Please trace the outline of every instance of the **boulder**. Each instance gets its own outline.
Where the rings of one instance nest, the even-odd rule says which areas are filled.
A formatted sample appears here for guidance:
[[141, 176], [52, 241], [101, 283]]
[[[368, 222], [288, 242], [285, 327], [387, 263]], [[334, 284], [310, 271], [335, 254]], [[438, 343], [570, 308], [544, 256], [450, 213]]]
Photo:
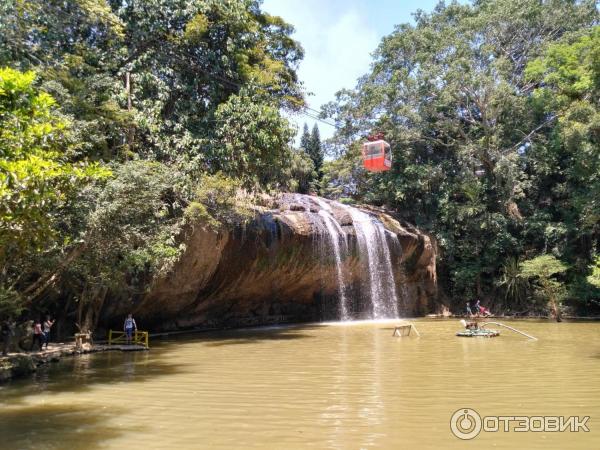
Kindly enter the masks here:
[[[122, 318], [131, 309], [141, 329], [159, 329], [218, 328], [304, 321], [333, 320], [337, 318], [339, 296], [336, 263], [331, 247], [331, 241], [319, 212], [325, 207], [343, 229], [348, 250], [342, 262], [354, 317], [364, 317], [368, 308], [363, 285], [369, 279], [360, 258], [351, 216], [345, 206], [316, 197], [294, 194], [285, 194], [274, 200], [271, 209], [257, 208], [255, 220], [232, 229], [222, 228], [217, 231], [198, 223], [185, 234], [185, 252], [170, 273], [155, 280], [148, 295], [130, 302], [107, 302], [102, 322], [122, 327]], [[390, 233], [386, 234], [402, 316], [422, 315], [436, 309], [436, 244], [432, 237], [378, 209], [364, 207], [365, 212], [380, 220]]]

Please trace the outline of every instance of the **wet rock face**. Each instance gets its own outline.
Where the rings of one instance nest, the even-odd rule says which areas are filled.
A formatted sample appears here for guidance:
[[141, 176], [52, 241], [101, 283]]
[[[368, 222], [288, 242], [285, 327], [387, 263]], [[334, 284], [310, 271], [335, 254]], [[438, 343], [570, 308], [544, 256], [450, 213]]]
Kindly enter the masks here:
[[[296, 194], [284, 194], [274, 202], [275, 208], [258, 212], [256, 219], [242, 227], [231, 230], [211, 231], [199, 225], [187, 236], [185, 253], [170, 274], [156, 281], [150, 293], [142, 299], [128, 305], [108, 304], [105, 313], [105, 323], [115, 322], [115, 327], [130, 308], [133, 312], [140, 328], [177, 329], [197, 327], [208, 328], [302, 321], [339, 320], [339, 272], [343, 271], [347, 287], [348, 308], [352, 317], [363, 318], [370, 315], [368, 295], [364, 288], [369, 276], [361, 259], [352, 218], [344, 206], [327, 200]], [[436, 308], [435, 244], [429, 236], [376, 209], [362, 210], [379, 219], [390, 233], [386, 233], [401, 316], [422, 315]], [[319, 214], [325, 206], [340, 226], [339, 230], [347, 248], [341, 267], [337, 266], [323, 219]]]

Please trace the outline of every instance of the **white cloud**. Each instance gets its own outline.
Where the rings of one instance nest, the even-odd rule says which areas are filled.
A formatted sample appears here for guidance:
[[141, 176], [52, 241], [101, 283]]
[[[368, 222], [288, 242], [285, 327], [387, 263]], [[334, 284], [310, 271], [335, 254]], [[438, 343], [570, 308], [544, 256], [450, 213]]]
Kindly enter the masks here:
[[[294, 38], [300, 42], [305, 50], [305, 57], [300, 65], [299, 72], [300, 80], [304, 82], [306, 91], [315, 94], [308, 97], [309, 107], [319, 110], [320, 106], [334, 99], [334, 93], [343, 88], [351, 88], [355, 86], [358, 77], [368, 72], [371, 59], [370, 54], [377, 46], [379, 39], [377, 31], [371, 28], [360, 11], [355, 8], [350, 8], [340, 13], [338, 8], [328, 8], [327, 2], [314, 0], [299, 1], [295, 0], [265, 0], [262, 10], [282, 17], [297, 28]], [[321, 134], [324, 138], [332, 136], [334, 130], [331, 126], [319, 123]], [[294, 119], [300, 128], [305, 121], [312, 127], [314, 120], [301, 116]]]

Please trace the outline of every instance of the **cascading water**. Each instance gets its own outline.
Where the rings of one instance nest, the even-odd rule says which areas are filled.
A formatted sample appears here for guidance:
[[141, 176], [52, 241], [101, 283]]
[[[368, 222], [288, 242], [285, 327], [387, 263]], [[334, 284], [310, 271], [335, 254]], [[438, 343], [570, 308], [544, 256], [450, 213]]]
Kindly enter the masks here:
[[344, 269], [345, 262], [349, 255], [349, 249], [346, 233], [333, 215], [332, 205], [337, 209], [342, 209], [348, 212], [352, 219], [357, 240], [359, 260], [368, 272], [369, 297], [371, 308], [371, 317], [375, 319], [398, 318], [398, 300], [387, 236], [390, 233], [392, 242], [397, 243], [397, 235], [388, 232], [378, 219], [356, 208], [335, 202], [329, 202], [317, 197], [296, 194], [296, 200], [308, 210], [313, 210], [315, 203], [319, 208], [317, 215], [322, 225], [335, 260], [339, 297], [339, 316], [341, 320], [349, 320], [351, 316], [349, 305], [348, 292]]
[[398, 318], [398, 302], [389, 249], [384, 226], [380, 221], [374, 219], [369, 215], [355, 208], [344, 206], [352, 218], [357, 238], [359, 250], [359, 256], [362, 260], [366, 256], [365, 261], [369, 275], [370, 296], [373, 314], [373, 319]]
[[[321, 207], [318, 213], [325, 225], [334, 254], [336, 263], [336, 267], [340, 305], [339, 310], [341, 320], [345, 321], [349, 319], [346, 295], [346, 286], [343, 271], [343, 259], [347, 254], [347, 246], [346, 235], [342, 228], [332, 215], [330, 205], [316, 197], [312, 199]], [[341, 240], [342, 245], [339, 244]]]

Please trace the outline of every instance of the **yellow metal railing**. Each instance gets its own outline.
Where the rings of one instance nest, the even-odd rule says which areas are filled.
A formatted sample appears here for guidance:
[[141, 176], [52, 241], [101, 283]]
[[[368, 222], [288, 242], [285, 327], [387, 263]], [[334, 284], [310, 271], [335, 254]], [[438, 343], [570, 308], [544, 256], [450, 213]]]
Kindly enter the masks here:
[[[141, 331], [137, 330], [132, 334], [131, 344], [142, 345], [149, 349], [149, 333], [146, 331]], [[117, 331], [109, 330], [108, 345], [119, 344], [128, 344], [126, 333], [122, 331]]]

